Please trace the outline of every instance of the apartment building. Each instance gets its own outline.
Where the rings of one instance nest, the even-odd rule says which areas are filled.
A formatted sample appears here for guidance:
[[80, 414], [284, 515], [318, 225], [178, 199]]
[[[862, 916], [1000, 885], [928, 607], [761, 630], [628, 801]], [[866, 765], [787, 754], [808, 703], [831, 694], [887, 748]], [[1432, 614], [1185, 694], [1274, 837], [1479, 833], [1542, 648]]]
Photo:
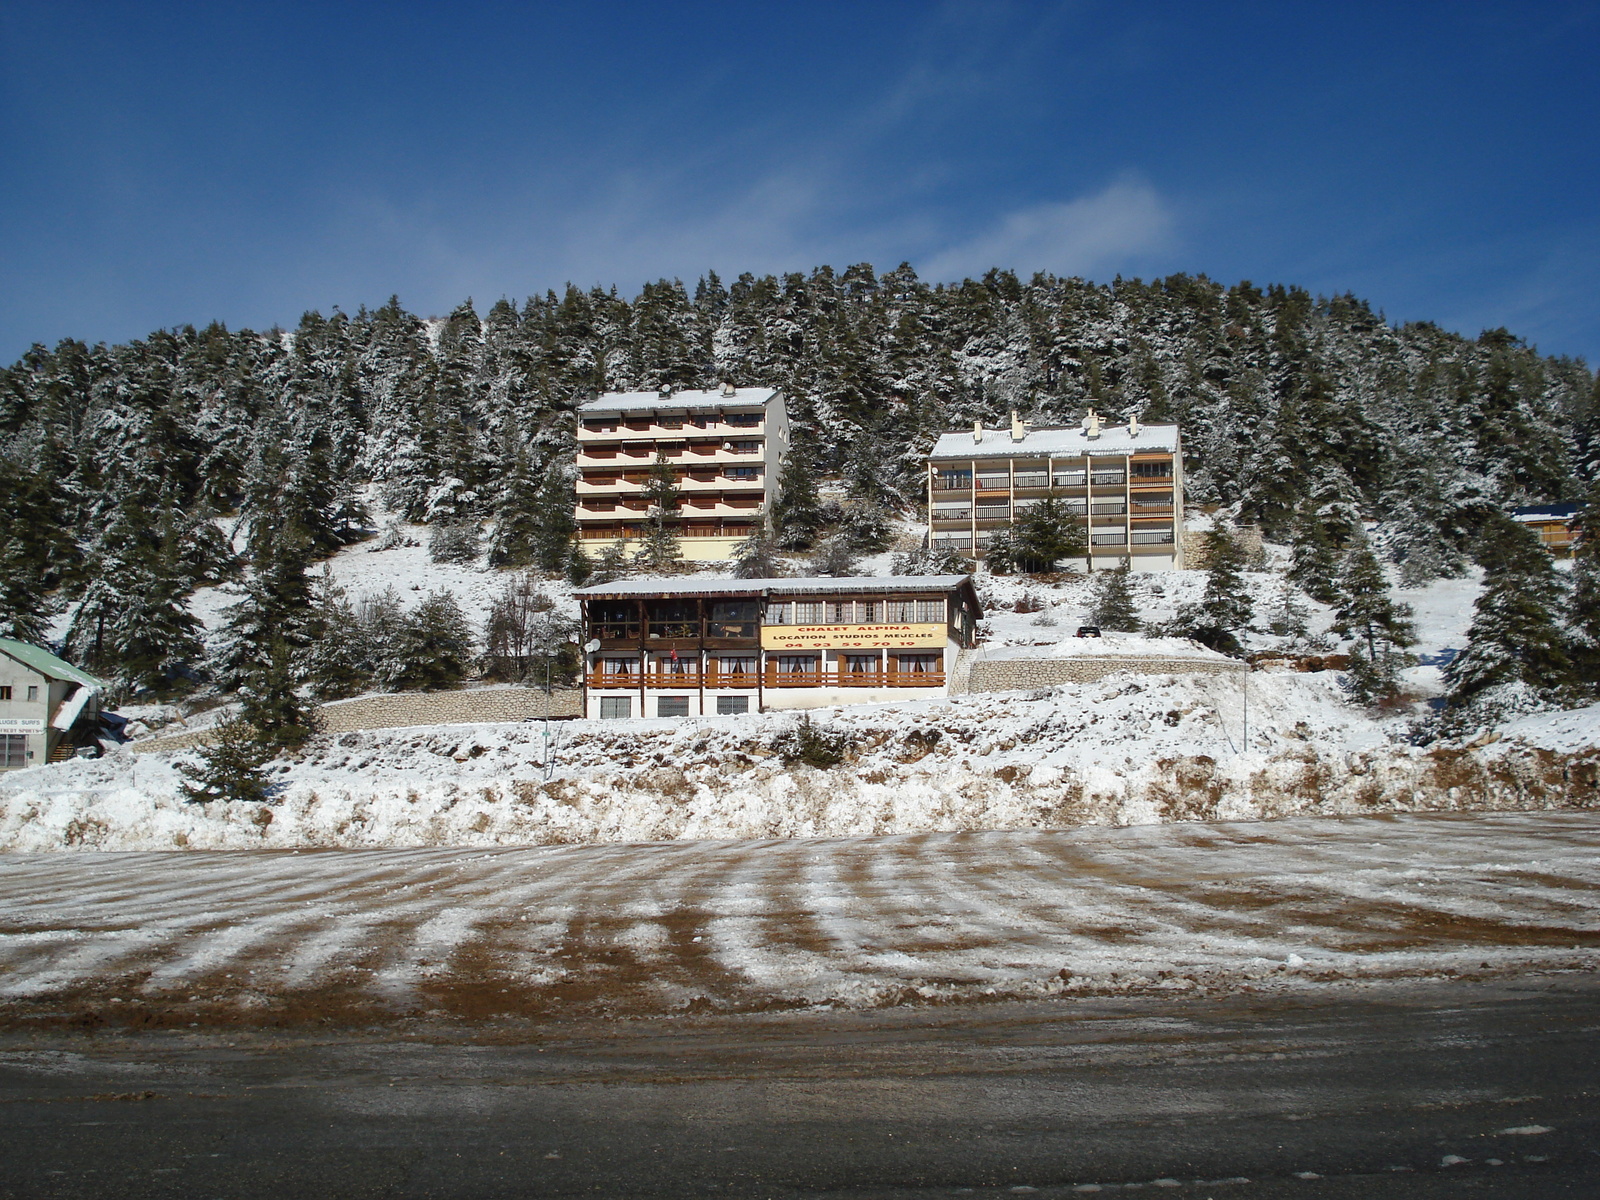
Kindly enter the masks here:
[[576, 511], [579, 538], [586, 552], [594, 555], [619, 542], [625, 547], [643, 537], [648, 508], [643, 496], [658, 452], [673, 464], [681, 496], [678, 532], [685, 560], [718, 561], [730, 558], [734, 547], [767, 522], [781, 460], [788, 447], [789, 428], [781, 393], [771, 388], [741, 388], [725, 385], [718, 389], [601, 394], [584, 402], [578, 409]]
[[946, 695], [958, 652], [974, 644], [981, 608], [969, 576], [936, 577], [641, 580], [618, 581], [577, 590], [585, 627], [586, 716], [596, 718], [716, 716]]
[[1081, 519], [1090, 549], [1088, 559], [1074, 565], [1093, 569], [1114, 568], [1126, 560], [1134, 571], [1162, 571], [1183, 566], [1182, 536], [1183, 489], [1181, 444], [1177, 425], [1107, 424], [1092, 411], [1077, 428], [1032, 429], [1013, 413], [1010, 430], [986, 430], [980, 423], [969, 433], [946, 433], [939, 438], [929, 458], [928, 501], [931, 543], [981, 559], [993, 535], [1049, 495], [1059, 496], [1075, 519]]

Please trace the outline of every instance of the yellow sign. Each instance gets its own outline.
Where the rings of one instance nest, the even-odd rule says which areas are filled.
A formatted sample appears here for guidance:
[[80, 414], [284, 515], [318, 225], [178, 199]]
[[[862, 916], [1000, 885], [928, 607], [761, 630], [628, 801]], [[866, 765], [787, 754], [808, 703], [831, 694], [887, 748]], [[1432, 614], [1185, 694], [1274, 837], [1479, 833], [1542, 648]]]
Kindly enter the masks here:
[[943, 648], [948, 636], [947, 625], [931, 624], [800, 625], [790, 626], [764, 626], [761, 631], [761, 646], [768, 650], [849, 649], [880, 649]]

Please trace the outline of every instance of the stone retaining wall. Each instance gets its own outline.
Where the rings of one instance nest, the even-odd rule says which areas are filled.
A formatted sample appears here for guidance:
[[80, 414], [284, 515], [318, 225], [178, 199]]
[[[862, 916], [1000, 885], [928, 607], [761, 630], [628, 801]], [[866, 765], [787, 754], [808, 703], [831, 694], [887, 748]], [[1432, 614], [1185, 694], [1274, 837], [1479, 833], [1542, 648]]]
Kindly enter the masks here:
[[[542, 689], [518, 688], [482, 688], [446, 692], [381, 694], [325, 704], [318, 707], [319, 733], [336, 733], [422, 725], [520, 721], [528, 719], [582, 717], [582, 692], [575, 689], [558, 689], [549, 695]], [[206, 744], [211, 736], [208, 728], [169, 735], [132, 745], [133, 751], [174, 751]]]
[[1183, 657], [1111, 656], [1093, 656], [1078, 658], [1028, 658], [977, 660], [971, 664], [965, 690], [972, 693], [1030, 690], [1072, 683], [1089, 683], [1119, 671], [1150, 675], [1199, 674], [1211, 675], [1241, 673], [1248, 669], [1244, 663], [1231, 660]]

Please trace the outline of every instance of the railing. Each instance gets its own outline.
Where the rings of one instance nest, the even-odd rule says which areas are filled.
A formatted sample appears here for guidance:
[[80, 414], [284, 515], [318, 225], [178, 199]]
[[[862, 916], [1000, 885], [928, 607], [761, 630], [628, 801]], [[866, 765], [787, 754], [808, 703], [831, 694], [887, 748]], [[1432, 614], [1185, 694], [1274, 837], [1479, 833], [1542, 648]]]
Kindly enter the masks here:
[[709, 689], [752, 689], [763, 683], [768, 688], [844, 687], [942, 687], [945, 683], [945, 671], [916, 672], [895, 670], [854, 672], [844, 668], [829, 671], [787, 672], [769, 666], [763, 678], [756, 672], [731, 672], [708, 669], [703, 672], [689, 667], [680, 672], [651, 671], [643, 672], [590, 671], [586, 675], [587, 686], [594, 689], [649, 689], [668, 690], [705, 687]]
[[1131, 544], [1138, 545], [1158, 545], [1174, 543], [1174, 535], [1170, 530], [1161, 532], [1135, 532], [1131, 534]]
[[972, 519], [973, 513], [972, 508], [952, 509], [936, 509], [931, 514], [933, 521], [968, 521]]
[[1095, 485], [1122, 485], [1125, 481], [1125, 475], [1122, 471], [1106, 472], [1097, 471], [1092, 474], [1091, 482]]
[[949, 490], [969, 490], [972, 486], [971, 476], [955, 477], [947, 477], [935, 476], [932, 482], [932, 487], [934, 491]]
[[1019, 472], [1014, 477], [1014, 487], [1019, 488], [1045, 488], [1050, 486], [1048, 472], [1026, 473]]
[[1119, 501], [1113, 502], [1097, 502], [1092, 505], [1091, 511], [1093, 515], [1121, 515], [1127, 512], [1126, 503]]

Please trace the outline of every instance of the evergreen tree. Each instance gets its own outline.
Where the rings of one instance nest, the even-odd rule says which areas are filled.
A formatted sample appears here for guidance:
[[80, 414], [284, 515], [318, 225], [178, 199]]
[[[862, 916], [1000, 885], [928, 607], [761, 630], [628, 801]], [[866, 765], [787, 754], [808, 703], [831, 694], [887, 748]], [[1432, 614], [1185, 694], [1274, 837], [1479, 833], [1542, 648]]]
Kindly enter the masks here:
[[1578, 682], [1591, 696], [1600, 692], [1600, 484], [1589, 489], [1585, 503], [1576, 516], [1574, 545], [1567, 618], [1569, 637], [1567, 650]]
[[645, 531], [635, 560], [646, 569], [665, 570], [681, 562], [682, 554], [677, 531], [681, 504], [677, 470], [662, 452], [658, 451], [647, 481], [643, 498], [648, 507]]
[[1248, 627], [1253, 615], [1253, 601], [1243, 582], [1243, 571], [1247, 564], [1244, 548], [1231, 531], [1217, 526], [1206, 534], [1207, 571], [1206, 586], [1200, 604], [1180, 612], [1176, 623], [1184, 634], [1209, 647], [1230, 655], [1243, 653], [1238, 635]]
[[1416, 642], [1410, 607], [1392, 600], [1384, 573], [1368, 541], [1355, 541], [1346, 554], [1337, 587], [1341, 600], [1332, 628], [1337, 634], [1355, 639], [1351, 677], [1354, 693], [1365, 703], [1392, 697], [1398, 689], [1398, 671], [1411, 662], [1404, 650]]
[[778, 477], [778, 494], [771, 507], [771, 523], [778, 545], [785, 550], [807, 550], [824, 525], [815, 464], [808, 450], [797, 442], [793, 444], [784, 458]]
[[178, 785], [188, 803], [206, 803], [218, 800], [265, 804], [271, 800], [271, 785], [263, 768], [276, 754], [275, 748], [260, 738], [256, 730], [240, 718], [230, 717], [213, 726], [211, 740], [199, 750], [199, 763], [180, 762], [175, 769], [190, 782]]
[[1479, 540], [1477, 556], [1485, 571], [1484, 587], [1475, 605], [1466, 647], [1444, 669], [1449, 686], [1447, 701], [1453, 727], [1463, 727], [1474, 719], [1495, 720], [1508, 713], [1558, 702], [1572, 681], [1572, 664], [1567, 654], [1559, 621], [1564, 599], [1562, 582], [1549, 556], [1533, 533], [1507, 516], [1491, 513]]
[[310, 626], [310, 640], [302, 656], [302, 675], [314, 698], [324, 701], [351, 697], [366, 689], [372, 681], [372, 670], [366, 656], [366, 637], [359, 617], [344, 589], [336, 584], [326, 566], [318, 582]]
[[609, 544], [594, 562], [588, 583], [595, 585], [612, 582], [627, 577], [630, 573], [630, 565], [622, 542], [616, 541]]
[[733, 555], [734, 577], [745, 579], [777, 577], [782, 574], [783, 565], [778, 556], [774, 539], [765, 530], [757, 530], [735, 547]]
[[445, 589], [429, 594], [406, 620], [401, 633], [399, 654], [405, 670], [397, 682], [403, 690], [441, 690], [456, 686], [465, 678], [473, 657], [474, 641], [472, 631], [453, 593]]
[[0, 534], [0, 636], [38, 645], [44, 644], [54, 612], [54, 602], [47, 592], [44, 581], [33, 560], [33, 555], [22, 538], [9, 533]]
[[433, 527], [429, 543], [429, 559], [436, 563], [471, 563], [476, 561], [479, 553], [479, 531], [475, 523], [465, 520], [440, 522]]
[[264, 659], [245, 680], [239, 691], [241, 705], [240, 716], [255, 732], [261, 743], [277, 750], [297, 748], [315, 731], [316, 716], [300, 695], [301, 672], [297, 650], [285, 638], [277, 637], [270, 641]]
[[846, 577], [859, 575], [859, 556], [849, 534], [835, 533], [818, 541], [808, 561], [809, 573], [816, 576]]
[[933, 545], [922, 546], [895, 554], [891, 560], [891, 574], [897, 576], [930, 576], [964, 574], [970, 573], [971, 563], [957, 552], [947, 547]]
[[1129, 582], [1130, 568], [1125, 560], [1116, 570], [1095, 572], [1093, 588], [1093, 602], [1089, 614], [1089, 623], [1104, 629], [1121, 632], [1139, 632], [1142, 628]]
[[[1088, 549], [1082, 519], [1073, 513], [1064, 500], [1053, 495], [1023, 509], [1017, 514], [1007, 539], [1001, 539], [1000, 556], [1010, 569], [1031, 573], [1053, 572], [1061, 560], [1086, 556]], [[989, 560], [993, 566], [997, 547], [991, 544]]]

